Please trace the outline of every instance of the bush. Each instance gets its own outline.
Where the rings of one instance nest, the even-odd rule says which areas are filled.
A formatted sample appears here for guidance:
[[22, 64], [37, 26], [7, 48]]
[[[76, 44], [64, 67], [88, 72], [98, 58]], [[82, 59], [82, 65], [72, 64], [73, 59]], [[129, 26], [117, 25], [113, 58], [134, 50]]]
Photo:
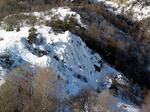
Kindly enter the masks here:
[[28, 40], [29, 43], [35, 43], [36, 41], [36, 37], [37, 35], [36, 32], [38, 30], [33, 27], [29, 29], [29, 33]]
[[104, 4], [103, 2], [100, 2], [97, 9], [100, 14], [101, 14], [105, 13], [105, 9]]
[[7, 30], [5, 31], [13, 31], [14, 29], [15, 28], [11, 25], [7, 25], [5, 29]]
[[67, 16], [63, 19], [65, 20], [61, 20], [56, 16], [54, 16], [51, 21], [50, 23], [54, 31], [57, 32], [65, 31], [70, 30], [68, 31], [74, 32], [76, 28], [76, 26], [80, 26], [74, 16]]
[[[54, 16], [51, 20], [50, 25], [51, 23], [51, 26], [55, 32], [59, 32], [64, 29], [63, 23], [62, 19], [61, 21], [57, 16]], [[47, 24], [48, 24], [48, 23], [47, 22]]]
[[37, 18], [36, 17], [32, 15], [28, 15], [26, 19], [26, 24], [33, 26], [34, 26], [37, 21]]
[[102, 30], [101, 29], [97, 27], [96, 23], [94, 23], [90, 26], [89, 31], [89, 35], [90, 33], [91, 37], [95, 38], [99, 38], [102, 33]]
[[18, 26], [17, 25], [16, 31], [19, 32], [20, 31], [20, 27]]
[[12, 31], [12, 29], [23, 26], [24, 24], [28, 24], [29, 25], [34, 26], [37, 21], [36, 17], [32, 15], [18, 14], [13, 14], [15, 15], [11, 15], [5, 18], [4, 21], [4, 26], [3, 27], [8, 31]]

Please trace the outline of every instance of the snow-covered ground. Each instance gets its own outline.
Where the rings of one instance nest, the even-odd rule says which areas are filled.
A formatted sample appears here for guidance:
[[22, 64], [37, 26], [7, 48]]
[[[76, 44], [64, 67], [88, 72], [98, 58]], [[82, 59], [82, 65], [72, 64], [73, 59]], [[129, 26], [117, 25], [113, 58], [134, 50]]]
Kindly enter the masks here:
[[[0, 30], [0, 36], [4, 38], [3, 39], [0, 43], [0, 64], [4, 73], [0, 75], [5, 76], [9, 70], [17, 66], [24, 64], [31, 64], [37, 66], [45, 67], [49, 67], [53, 69], [57, 77], [59, 76], [60, 78], [64, 80], [65, 84], [64, 91], [65, 91], [70, 95], [76, 95], [79, 91], [80, 90], [88, 87], [89, 88], [95, 89], [100, 88], [109, 88], [112, 82], [110, 77], [115, 76], [113, 77], [118, 77], [118, 81], [119, 81], [123, 82], [123, 78], [119, 72], [118, 72], [107, 64], [102, 62], [102, 60], [100, 56], [96, 53], [87, 47], [85, 43], [77, 36], [67, 31], [61, 34], [54, 34], [51, 28], [50, 27], [42, 26], [36, 26], [37, 32], [37, 43], [32, 44], [28, 43], [27, 38], [29, 34], [28, 29], [29, 31], [29, 27], [24, 27], [18, 32], [14, 31], [8, 32], [4, 30]], [[6, 67], [7, 63], [2, 57], [6, 55], [9, 55], [9, 60], [11, 64], [7, 66]], [[2, 83], [4, 77], [1, 77], [0, 83], [1, 82]], [[135, 111], [127, 111], [130, 112], [137, 112]], [[34, 50], [37, 49], [37, 51]]]
[[[127, 15], [131, 14], [133, 16], [132, 18], [133, 20], [137, 20], [139, 21], [144, 19], [150, 17], [150, 5], [147, 4], [146, 3], [144, 0], [128, 0], [126, 3], [122, 4], [118, 4], [110, 0], [88, 0], [95, 3], [103, 2], [107, 8], [107, 9], [113, 13], [118, 14], [123, 14]], [[148, 1], [146, 2], [150, 4], [150, 2], [147, 0]]]
[[[107, 89], [111, 86], [112, 82], [112, 77], [116, 78], [120, 84], [126, 84], [124, 77], [117, 71], [111, 67], [106, 63], [103, 62], [101, 57], [95, 52], [87, 47], [85, 43], [81, 39], [81, 38], [75, 35], [68, 31], [61, 33], [55, 34], [51, 28], [43, 25], [39, 26], [34, 26], [37, 30], [37, 35], [35, 43], [29, 43], [27, 38], [29, 35], [29, 29], [32, 27], [28, 26], [22, 27], [19, 32], [13, 31], [7, 31], [1, 28], [0, 31], [0, 60], [0, 85], [4, 82], [4, 78], [7, 73], [14, 68], [21, 65], [26, 64], [30, 64], [34, 66], [47, 67], [51, 68], [55, 72], [56, 76], [62, 79], [65, 83], [64, 88], [64, 92], [71, 96], [76, 95], [80, 90], [84, 90], [86, 88], [97, 90], [98, 89]], [[62, 8], [54, 9], [51, 11], [63, 19], [66, 15], [76, 15], [78, 22], [83, 25], [80, 20], [80, 16], [74, 12], [71, 12], [70, 9]], [[125, 104], [127, 105], [124, 110], [127, 112], [136, 112], [140, 111], [132, 106]], [[34, 15], [38, 17], [43, 13], [34, 12]], [[116, 106], [125, 105], [121, 100]], [[52, 15], [47, 14], [46, 19], [49, 20]]]
[[[59, 34], [55, 35], [50, 27], [42, 26], [41, 27], [37, 26], [36, 25], [37, 31], [37, 38], [38, 44], [36, 43], [32, 44], [28, 43], [27, 38], [29, 34], [28, 29], [29, 31], [29, 27], [25, 27], [21, 28], [21, 31], [17, 32], [16, 31], [6, 32], [5, 30], [1, 30], [0, 33], [4, 40], [0, 41], [0, 62], [2, 66], [2, 70], [4, 71], [8, 69], [8, 70], [18, 65], [29, 63], [35, 65], [45, 67], [51, 67], [56, 73], [56, 74], [61, 76], [67, 82], [68, 82], [67, 88], [70, 92], [70, 94], [76, 94], [82, 87], [86, 85], [90, 85], [91, 87], [96, 89], [98, 87], [100, 76], [104, 75], [106, 77], [111, 74], [113, 75], [117, 75], [120, 73], [115, 70], [107, 65], [108, 64], [103, 64], [103, 68], [102, 65], [102, 60], [100, 56], [99, 55], [88, 48], [87, 48], [85, 44], [78, 36], [74, 35], [67, 31], [61, 34]], [[9, 60], [13, 62], [12, 63], [10, 67], [5, 66], [5, 60], [1, 59], [6, 55], [9, 55]], [[109, 79], [107, 85], [105, 86], [110, 86], [111, 82]], [[82, 77], [79, 80], [78, 77]], [[34, 50], [37, 49], [37, 51]]]

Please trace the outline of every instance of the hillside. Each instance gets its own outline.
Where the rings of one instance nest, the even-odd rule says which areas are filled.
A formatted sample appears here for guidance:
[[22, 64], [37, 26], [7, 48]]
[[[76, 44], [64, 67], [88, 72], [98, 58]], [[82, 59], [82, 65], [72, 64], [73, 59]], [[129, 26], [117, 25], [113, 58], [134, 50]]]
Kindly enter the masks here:
[[[146, 112], [143, 107], [146, 109], [147, 104], [142, 104], [144, 101], [144, 97], [150, 87], [150, 69], [150, 50], [149, 27], [150, 7], [148, 1], [132, 0], [127, 1], [125, 0], [120, 1], [116, 0], [85, 0], [81, 1], [73, 0], [54, 0], [50, 1], [46, 0], [42, 1], [26, 0], [12, 0], [2, 1], [0, 3], [1, 18], [0, 27], [0, 100], [0, 111], [8, 112], [13, 111], [26, 112], [30, 111], [45, 112], [95, 112]], [[46, 69], [51, 70], [55, 75], [51, 77], [51, 73], [47, 73]], [[35, 108], [34, 101], [38, 103], [41, 99], [41, 104]], [[23, 87], [23, 93], [20, 94], [20, 86]], [[53, 103], [46, 100], [44, 98], [54, 101]], [[39, 88], [36, 88], [36, 83], [38, 83]], [[24, 92], [27, 88], [27, 96]], [[45, 86], [52, 89], [42, 88]], [[31, 87], [33, 90], [29, 91]], [[9, 89], [13, 91], [8, 92]], [[49, 74], [51, 78], [48, 78]], [[44, 81], [47, 81], [46, 85]], [[14, 103], [11, 103], [12, 99]], [[48, 104], [52, 103], [52, 106]]]

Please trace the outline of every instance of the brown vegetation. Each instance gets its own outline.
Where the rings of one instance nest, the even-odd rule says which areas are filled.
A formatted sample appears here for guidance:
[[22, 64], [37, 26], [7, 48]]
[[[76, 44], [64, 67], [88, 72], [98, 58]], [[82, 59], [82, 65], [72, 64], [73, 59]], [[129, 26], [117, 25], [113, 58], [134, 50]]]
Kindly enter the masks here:
[[121, 112], [124, 110], [120, 107], [119, 109], [119, 107], [114, 109], [112, 109], [113, 105], [117, 104], [118, 100], [118, 99], [111, 95], [110, 95], [109, 91], [105, 91], [100, 93], [97, 93], [93, 91], [85, 91], [87, 92], [82, 92], [70, 102], [71, 106], [70, 106], [73, 111], [74, 112], [88, 112], [86, 111], [93, 112]]
[[51, 23], [47, 23], [45, 24], [51, 25], [51, 26], [55, 32], [68, 31], [66, 30], [73, 32], [75, 31], [76, 27], [76, 26], [80, 26], [78, 22], [77, 21], [74, 16], [67, 16], [63, 19], [65, 20], [61, 20], [56, 16], [54, 16], [50, 22]]
[[88, 24], [89, 29], [92, 25], [92, 24], [96, 22], [98, 27], [97, 27], [95, 31], [98, 30], [100, 31], [100, 36], [96, 35], [96, 41], [95, 38], [94, 38], [97, 33], [93, 33], [95, 32], [89, 34], [89, 32], [93, 32], [90, 30], [86, 30], [87, 31], [82, 30], [82, 33], [74, 33], [80, 36], [87, 45], [96, 51], [100, 53], [102, 57], [118, 68], [130, 79], [147, 87], [150, 87], [149, 84], [149, 76], [146, 74], [149, 74], [148, 70], [147, 70], [149, 62], [149, 53], [150, 55], [149, 46], [149, 25], [149, 18], [140, 22], [135, 22], [121, 15], [115, 15], [105, 9], [105, 7], [103, 3], [102, 3], [98, 5], [84, 4], [82, 6], [78, 7], [78, 9], [74, 7], [73, 10], [77, 11], [81, 16], [84, 20], [85, 24]]
[[37, 21], [36, 17], [32, 15], [19, 14], [16, 14], [8, 16], [2, 20], [4, 20], [3, 23], [4, 21], [3, 25], [4, 29], [6, 29], [8, 31], [13, 31], [14, 29], [18, 30], [17, 29], [25, 24], [27, 24], [33, 26], [34, 26]]
[[150, 110], [150, 93], [148, 93], [145, 97], [144, 104], [143, 102], [142, 108], [142, 112], [149, 112]]
[[65, 2], [62, 0], [0, 0], [0, 20], [2, 20], [5, 16], [16, 13], [25, 12], [36, 11], [34, 10], [39, 11], [47, 9], [53, 8], [53, 7], [62, 5]]
[[56, 93], [59, 91], [60, 87], [58, 83], [57, 78], [53, 75], [52, 71], [47, 68], [38, 68], [37, 72], [36, 70], [36, 75], [29, 71], [28, 72], [29, 68], [25, 68], [28, 66], [25, 66], [17, 68], [10, 73], [6, 79], [6, 81], [0, 88], [0, 111], [3, 112], [22, 112], [20, 111], [27, 112], [43, 112], [56, 111], [57, 101]]
[[104, 112], [108, 111], [113, 112], [120, 112], [119, 109], [112, 111], [112, 105], [118, 102], [117, 98], [114, 97], [109, 94], [109, 92], [103, 92], [99, 94], [93, 91], [87, 90], [89, 91], [83, 91], [77, 96], [70, 99], [60, 100], [60, 98], [64, 96], [60, 95], [62, 89], [63, 89], [62, 85], [64, 84], [57, 79], [56, 75], [54, 75], [52, 71], [47, 68], [37, 68], [37, 71], [33, 72], [29, 71], [31, 70], [28, 65], [26, 67], [25, 65], [15, 69], [7, 76], [6, 81], [1, 87], [0, 85], [0, 112], [53, 112], [60, 111], [62, 112], [66, 106], [71, 110], [74, 112], [86, 112], [87, 110], [91, 112]]

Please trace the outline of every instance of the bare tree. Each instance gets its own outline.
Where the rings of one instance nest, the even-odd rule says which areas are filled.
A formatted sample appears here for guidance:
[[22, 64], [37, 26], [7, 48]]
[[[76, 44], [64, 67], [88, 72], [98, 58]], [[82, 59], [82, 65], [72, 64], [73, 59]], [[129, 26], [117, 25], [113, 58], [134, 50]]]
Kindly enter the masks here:
[[150, 93], [146, 95], [144, 102], [142, 106], [142, 112], [149, 112], [150, 110]]
[[19, 111], [28, 112], [52, 112], [56, 111], [56, 110], [59, 100], [57, 97], [57, 92], [58, 94], [60, 89], [59, 86], [59, 82], [53, 72], [48, 68], [38, 68], [36, 72], [35, 70], [35, 73], [30, 70], [32, 69], [28, 66], [22, 66], [24, 67], [19, 67], [15, 69], [10, 73], [6, 79], [6, 81], [0, 88], [0, 112], [21, 112]]
[[118, 100], [117, 98], [116, 98], [111, 95], [110, 95], [109, 91], [105, 91], [101, 93], [97, 93], [94, 91], [88, 90], [90, 91], [86, 91], [85, 93], [85, 91], [80, 93], [78, 96], [73, 99], [72, 100], [70, 104], [71, 104], [70, 107], [72, 108], [73, 112], [123, 112], [123, 110], [119, 108], [113, 109], [112, 110], [113, 105], [117, 104]]

